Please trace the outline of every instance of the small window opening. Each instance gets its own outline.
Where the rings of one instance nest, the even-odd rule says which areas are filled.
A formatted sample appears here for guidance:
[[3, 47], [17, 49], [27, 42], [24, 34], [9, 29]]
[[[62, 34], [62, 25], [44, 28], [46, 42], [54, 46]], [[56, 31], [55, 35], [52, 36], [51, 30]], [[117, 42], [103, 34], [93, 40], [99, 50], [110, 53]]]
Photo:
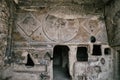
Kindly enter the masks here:
[[27, 64], [26, 62], [25, 66], [29, 66], [33, 67], [34, 65], [34, 63], [29, 53], [27, 56]]
[[109, 48], [105, 48], [104, 51], [105, 56], [106, 55], [110, 55], [111, 53], [111, 49]]
[[101, 45], [93, 45], [93, 54], [91, 55], [98, 56], [102, 55], [101, 49]]
[[77, 50], [77, 61], [88, 61], [88, 57], [87, 48], [85, 47], [78, 47]]

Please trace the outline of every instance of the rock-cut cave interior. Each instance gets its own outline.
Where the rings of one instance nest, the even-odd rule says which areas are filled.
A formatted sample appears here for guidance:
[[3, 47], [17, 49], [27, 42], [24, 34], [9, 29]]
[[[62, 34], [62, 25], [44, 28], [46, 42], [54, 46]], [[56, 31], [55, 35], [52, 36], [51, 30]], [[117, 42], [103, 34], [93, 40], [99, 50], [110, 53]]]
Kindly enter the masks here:
[[120, 0], [0, 0], [0, 80], [120, 80]]

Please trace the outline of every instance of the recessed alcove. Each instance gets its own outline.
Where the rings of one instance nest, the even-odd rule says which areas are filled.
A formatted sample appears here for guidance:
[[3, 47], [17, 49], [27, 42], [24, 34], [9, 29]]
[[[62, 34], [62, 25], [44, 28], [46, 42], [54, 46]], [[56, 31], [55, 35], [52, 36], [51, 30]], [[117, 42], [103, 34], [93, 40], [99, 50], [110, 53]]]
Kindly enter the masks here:
[[53, 77], [54, 75], [53, 80], [59, 80], [57, 79], [65, 80], [70, 78], [69, 71], [69, 57], [68, 59], [69, 55], [69, 52], [68, 54], [69, 50], [69, 47], [67, 46], [62, 45], [58, 45], [54, 47], [53, 58]]
[[105, 56], [106, 55], [110, 55], [111, 53], [111, 49], [109, 48], [105, 48], [104, 51]]
[[27, 57], [27, 61], [25, 65], [27, 67], [34, 67], [35, 64], [34, 63], [32, 59], [30, 54], [28, 54]]
[[77, 53], [76, 58], [77, 56], [77, 61], [88, 61], [88, 51], [87, 47], [78, 47], [77, 49]]
[[101, 52], [102, 48], [101, 50], [101, 45], [100, 45], [94, 44], [96, 45], [93, 45], [92, 55], [97, 56], [101, 56], [102, 54], [102, 50]]

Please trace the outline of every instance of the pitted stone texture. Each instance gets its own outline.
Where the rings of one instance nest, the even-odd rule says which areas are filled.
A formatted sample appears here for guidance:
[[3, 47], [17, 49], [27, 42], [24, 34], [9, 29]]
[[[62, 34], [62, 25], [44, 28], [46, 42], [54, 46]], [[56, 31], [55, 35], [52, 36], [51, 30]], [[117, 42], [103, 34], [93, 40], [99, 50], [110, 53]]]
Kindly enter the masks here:
[[4, 56], [6, 55], [4, 55], [6, 51], [7, 39], [7, 32], [8, 34], [7, 30], [8, 32], [7, 28], [8, 30], [7, 26], [8, 22], [7, 24], [9, 15], [7, 4], [3, 1], [0, 1], [0, 69], [3, 69], [4, 67], [3, 68], [4, 64]]
[[108, 7], [107, 5], [105, 10], [106, 18], [106, 24], [108, 33], [109, 43], [111, 46], [119, 47], [120, 43], [119, 38], [120, 40], [120, 35], [119, 37], [120, 33], [120, 7], [119, 3], [120, 5], [120, 0], [115, 0], [111, 1], [111, 2]]

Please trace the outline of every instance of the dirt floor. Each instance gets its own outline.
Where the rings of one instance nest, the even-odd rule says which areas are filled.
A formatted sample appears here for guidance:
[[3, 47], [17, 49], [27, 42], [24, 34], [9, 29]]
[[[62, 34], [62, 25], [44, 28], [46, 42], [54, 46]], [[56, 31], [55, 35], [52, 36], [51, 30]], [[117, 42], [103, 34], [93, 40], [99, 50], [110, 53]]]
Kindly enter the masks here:
[[71, 80], [69, 75], [66, 70], [66, 69], [63, 68], [59, 66], [55, 66], [54, 69], [53, 76], [54, 74], [53, 80]]

